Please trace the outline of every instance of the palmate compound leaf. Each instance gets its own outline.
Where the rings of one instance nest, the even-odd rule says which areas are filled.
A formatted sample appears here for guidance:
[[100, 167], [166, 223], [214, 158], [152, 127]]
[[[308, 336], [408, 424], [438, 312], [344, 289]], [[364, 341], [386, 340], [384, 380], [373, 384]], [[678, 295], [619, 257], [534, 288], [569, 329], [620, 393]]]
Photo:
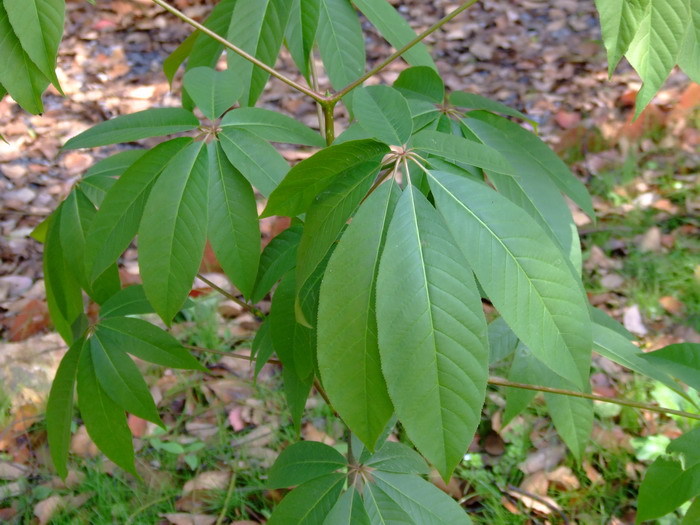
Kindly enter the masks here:
[[455, 245], [436, 210], [416, 188], [410, 185], [398, 201], [389, 228], [377, 278], [377, 317], [379, 346], [382, 368], [390, 396], [397, 414], [409, 437], [423, 455], [447, 478], [463, 456], [477, 427], [484, 399], [488, 368], [487, 328], [476, 283], [465, 259]]
[[267, 525], [315, 525], [322, 524], [326, 516], [338, 500], [346, 478], [345, 474], [339, 473], [334, 473], [315, 478], [301, 485], [285, 496], [281, 503], [276, 507], [271, 518], [267, 521]]
[[[678, 62], [679, 67], [696, 83], [700, 83], [700, 2], [695, 0], [690, 3], [691, 14], [691, 21], [688, 26], [686, 35], [681, 49], [679, 53]], [[695, 506], [700, 510], [700, 504]]]
[[391, 87], [382, 85], [357, 88], [353, 93], [353, 108], [357, 119], [361, 127], [372, 137], [387, 144], [398, 146], [404, 145], [410, 137], [413, 130], [413, 124], [410, 109], [406, 100], [399, 91]]
[[676, 458], [663, 456], [656, 459], [647, 470], [641, 484], [638, 496], [636, 524], [659, 518], [673, 511], [687, 501], [700, 495], [700, 463], [696, 463], [689, 466]]
[[609, 75], [611, 76], [622, 57], [627, 51], [633, 39], [645, 12], [645, 8], [650, 0], [594, 0], [600, 16], [601, 28], [603, 41], [607, 50]]
[[131, 142], [146, 138], [167, 135], [191, 130], [197, 128], [199, 121], [191, 112], [182, 108], [153, 108], [126, 115], [119, 116], [95, 126], [72, 138], [64, 145], [62, 149], [73, 149], [88, 148], [126, 142]]
[[229, 69], [218, 71], [210, 67], [203, 66], [190, 69], [185, 73], [183, 80], [183, 86], [196, 105], [208, 119], [215, 120], [234, 104], [243, 93], [243, 85], [235, 71]]
[[256, 135], [265, 140], [273, 142], [297, 144], [319, 147], [325, 147], [325, 140], [320, 134], [297, 120], [278, 112], [256, 107], [248, 108], [237, 108], [227, 113], [221, 121], [221, 127], [235, 127], [244, 129]]
[[182, 149], [193, 141], [183, 137], [162, 143], [144, 154], [131, 164], [107, 193], [86, 235], [86, 265], [89, 278], [93, 280], [103, 273], [127, 248], [137, 232], [146, 202], [155, 181], [164, 169]]
[[342, 494], [336, 503], [323, 521], [323, 525], [371, 525], [370, 519], [364, 506], [362, 497], [356, 488], [351, 486]]
[[318, 47], [332, 86], [336, 90], [340, 90], [361, 76], [364, 72], [366, 59], [364, 37], [357, 13], [349, 0], [321, 0], [318, 31], [317, 35]]
[[322, 443], [313, 441], [300, 441], [288, 447], [280, 454], [268, 473], [268, 480], [267, 487], [273, 489], [284, 488], [299, 485], [324, 475], [330, 474], [346, 466], [347, 462], [343, 455], [334, 448]]
[[432, 68], [425, 66], [415, 66], [403, 70], [393, 84], [393, 87], [403, 94], [408, 99], [415, 99], [424, 101], [432, 104], [432, 108], [435, 109], [435, 104], [440, 104], [444, 101], [445, 91], [444, 82], [438, 73]]
[[292, 57], [300, 71], [310, 81], [310, 60], [311, 54], [315, 41], [319, 20], [321, 0], [293, 0], [290, 15], [290, 19], [286, 31], [286, 43]]
[[155, 183], [146, 203], [139, 229], [139, 265], [145, 293], [158, 314], [168, 325], [182, 307], [187, 298], [201, 261], [206, 243], [209, 171], [207, 151], [203, 142], [191, 144], [177, 154]]
[[536, 131], [538, 127], [537, 121], [531, 119], [521, 112], [494, 100], [473, 93], [461, 92], [455, 92], [449, 95], [450, 102], [456, 106], [473, 110], [485, 110], [489, 112], [509, 116], [523, 120], [531, 124]]
[[679, 379], [696, 390], [700, 392], [700, 344], [694, 343], [681, 343], [667, 346], [661, 349], [647, 353], [643, 353], [639, 356], [649, 363], [653, 368], [669, 374]]
[[389, 182], [380, 186], [361, 206], [341, 238], [331, 258], [322, 281], [319, 301], [317, 358], [321, 379], [333, 406], [345, 423], [372, 450], [393, 412], [381, 368], [377, 335], [376, 304], [376, 281], [380, 255], [384, 245], [387, 228], [400, 193], [395, 183]]
[[85, 345], [85, 341], [82, 337], [72, 345], [62, 359], [51, 387], [46, 409], [46, 424], [49, 447], [52, 460], [58, 474], [65, 479], [68, 473], [66, 464], [71, 441], [71, 422], [73, 413], [74, 391], [80, 357]]
[[215, 254], [225, 273], [246, 298], [251, 296], [257, 273], [260, 256], [260, 232], [255, 194], [250, 184], [243, 176], [228, 160], [218, 142], [208, 143], [209, 188], [208, 237]]
[[251, 300], [255, 303], [260, 302], [271, 289], [278, 280], [295, 267], [297, 250], [302, 234], [302, 224], [296, 222], [272, 239], [262, 252], [255, 287]]
[[559, 248], [526, 212], [484, 184], [446, 172], [431, 172], [428, 178], [439, 212], [444, 218], [454, 240], [468, 261], [489, 298], [515, 333], [541, 360], [579, 388], [583, 388], [588, 382], [591, 353], [591, 326], [586, 299], [580, 279], [576, 276]]

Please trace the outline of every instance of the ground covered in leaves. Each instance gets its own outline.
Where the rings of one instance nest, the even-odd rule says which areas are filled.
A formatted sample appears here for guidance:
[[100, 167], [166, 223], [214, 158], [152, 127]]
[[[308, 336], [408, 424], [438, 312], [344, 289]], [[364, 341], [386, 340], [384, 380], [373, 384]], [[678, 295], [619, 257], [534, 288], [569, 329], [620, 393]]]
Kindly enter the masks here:
[[[54, 92], [45, 96], [46, 112], [40, 116], [26, 115], [8, 98], [0, 102], [0, 132], [9, 142], [0, 144], [0, 517], [2, 523], [141, 523], [206, 524], [263, 522], [283, 493], [264, 489], [265, 472], [280, 450], [295, 439], [279, 389], [279, 369], [269, 364], [255, 383], [249, 362], [226, 353], [244, 355], [259, 322], [232, 302], [218, 299], [204, 283], [199, 283], [196, 305], [174, 330], [187, 346], [220, 352], [198, 351], [211, 372], [207, 375], [143, 368], [169, 429], [165, 431], [130, 417], [142, 480], [126, 475], [100, 456], [81, 425], [77, 423], [72, 445], [72, 470], [65, 482], [54, 476], [48, 455], [42, 417], [47, 390], [65, 347], [49, 324], [42, 279], [41, 248], [28, 234], [55, 207], [89, 166], [116, 148], [61, 153], [60, 146], [73, 135], [104, 119], [152, 107], [177, 105], [179, 82], [171, 93], [160, 64], [189, 31], [147, 0], [117, 0], [94, 7], [82, 1], [68, 0], [66, 34], [59, 59], [59, 74], [66, 98]], [[700, 342], [700, 88], [677, 73], [638, 121], [630, 122], [638, 79], [624, 66], [608, 81], [593, 1], [484, 0], [428, 39], [449, 89], [474, 91], [518, 108], [540, 122], [540, 132], [591, 188], [599, 220], [594, 224], [576, 212], [584, 247], [585, 275], [591, 302], [622, 321], [648, 351], [677, 341]], [[503, 391], [490, 390], [479, 433], [449, 484], [434, 482], [463, 504], [480, 523], [634, 523], [634, 495], [645, 466], [688, 426], [685, 421], [599, 404], [592, 438], [581, 464], [568, 456], [537, 397], [529, 410], [506, 426], [502, 425]], [[593, 392], [688, 410], [695, 409], [659, 385], [636, 376], [605, 359], [594, 358]], [[336, 444], [343, 432], [321, 399], [309, 400], [302, 437]], [[317, 127], [315, 106], [273, 81], [262, 103]], [[450, 0], [427, 2], [401, 1], [402, 11], [418, 31], [424, 29], [458, 4]], [[134, 249], [124, 255], [121, 273], [124, 284], [139, 281]], [[367, 24], [369, 58], [373, 62], [390, 52]], [[191, 0], [177, 0], [173, 4], [200, 20], [211, 6]], [[202, 265], [210, 280], [230, 288], [211, 256]], [[262, 229], [267, 240], [286, 227], [284, 221], [266, 220]], [[380, 75], [381, 81], [392, 82], [402, 67], [398, 61]], [[284, 151], [290, 163], [309, 154]], [[291, 60], [283, 58], [282, 67], [291, 71]]]

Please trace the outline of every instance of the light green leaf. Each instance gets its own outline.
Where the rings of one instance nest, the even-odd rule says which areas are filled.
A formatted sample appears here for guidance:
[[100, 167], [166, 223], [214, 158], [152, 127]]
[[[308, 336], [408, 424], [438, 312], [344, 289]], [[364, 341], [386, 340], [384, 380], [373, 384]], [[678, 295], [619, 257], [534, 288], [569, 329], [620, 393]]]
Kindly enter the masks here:
[[353, 487], [349, 487], [342, 495], [323, 521], [323, 525], [371, 525], [370, 519], [364, 507], [362, 498], [357, 490]]
[[336, 90], [340, 90], [361, 76], [365, 69], [365, 44], [362, 30], [357, 13], [349, 0], [321, 0], [318, 32], [317, 36], [318, 44], [324, 66], [328, 74], [332, 87]]
[[185, 73], [183, 80], [183, 86], [196, 105], [209, 120], [216, 120], [239, 99], [243, 93], [244, 87], [238, 74], [230, 69], [219, 71], [209, 67], [203, 66], [190, 69]]
[[78, 400], [81, 417], [93, 442], [106, 456], [123, 469], [138, 476], [134, 463], [134, 453], [131, 432], [128, 427], [124, 410], [113, 401], [101, 387], [95, 372], [91, 352], [86, 349], [81, 353], [77, 375], [77, 386]]
[[92, 222], [86, 236], [86, 267], [91, 280], [97, 279], [128, 247], [136, 233], [142, 216], [146, 201], [156, 179], [167, 165], [190, 143], [192, 139], [183, 137], [162, 143], [146, 153], [133, 163], [114, 184], [105, 197], [98, 212]]
[[357, 119], [362, 127], [374, 138], [387, 144], [399, 146], [404, 145], [410, 137], [413, 130], [413, 124], [410, 110], [406, 99], [396, 90], [388, 86], [378, 85], [358, 88], [353, 92], [353, 108]]
[[116, 177], [120, 176], [131, 166], [145, 154], [149, 151], [142, 149], [133, 149], [120, 152], [103, 159], [93, 165], [87, 170], [83, 176], [83, 181], [91, 177]]
[[208, 145], [209, 171], [209, 211], [208, 236], [218, 261], [235, 286], [247, 297], [251, 296], [257, 273], [260, 256], [260, 232], [257, 208], [254, 192], [249, 182], [228, 161], [219, 143], [213, 142]]
[[364, 505], [372, 525], [397, 524], [403, 524], [418, 525], [406, 511], [395, 501], [391, 498], [374, 483], [367, 483], [363, 489], [363, 495]]
[[641, 353], [640, 357], [645, 360], [656, 370], [660, 370], [669, 374], [679, 379], [696, 390], [700, 391], [700, 344], [694, 343], [681, 343], [667, 346], [659, 350], [647, 353]]
[[436, 131], [424, 130], [416, 134], [412, 140], [412, 145], [415, 149], [454, 161], [509, 175], [515, 175], [516, 170], [512, 166], [500, 152], [486, 145], [457, 136]]
[[220, 125], [224, 127], [232, 126], [242, 128], [253, 133], [263, 139], [274, 142], [297, 144], [320, 147], [325, 147], [325, 141], [321, 135], [297, 120], [278, 112], [260, 108], [236, 108], [225, 115]]
[[[377, 29], [382, 36], [397, 50], [401, 48], [416, 38], [416, 33], [407, 22], [387, 0], [353, 0], [354, 4]], [[434, 70], [437, 69], [425, 44], [421, 42], [403, 53], [402, 57], [412, 66], [427, 66]]]
[[269, 525], [320, 525], [337, 501], [343, 488], [345, 474], [336, 473], [316, 478], [300, 486], [288, 494], [276, 508], [267, 523]]
[[595, 0], [596, 7], [599, 13], [603, 42], [607, 50], [609, 75], [611, 76], [620, 60], [627, 51], [633, 39], [648, 6], [650, 0]]
[[140, 359], [159, 365], [177, 369], [206, 370], [173, 336], [152, 324], [137, 318], [125, 317], [111, 317], [106, 319], [102, 319], [97, 326], [96, 331], [102, 341], [112, 348], [119, 348]]
[[418, 190], [410, 185], [399, 200], [388, 230], [377, 279], [377, 314], [379, 346], [383, 371], [390, 396], [397, 414], [409, 437], [419, 450], [446, 479], [465, 454], [479, 421], [484, 398], [488, 369], [487, 329], [480, 298], [472, 273], [434, 208]]
[[68, 475], [67, 460], [71, 438], [71, 423], [73, 411], [74, 392], [79, 360], [85, 343], [85, 339], [78, 339], [69, 349], [61, 360], [51, 387], [46, 408], [46, 424], [49, 447], [53, 463], [59, 476], [64, 479]]
[[488, 335], [490, 351], [490, 364], [493, 364], [508, 357], [515, 351], [518, 344], [518, 339], [502, 317], [498, 317], [488, 325]]
[[318, 27], [320, 10], [321, 0], [293, 0], [293, 4], [290, 13], [290, 18], [286, 32], [286, 38], [287, 46], [294, 61], [302, 74], [308, 79], [310, 74], [310, 58], [315, 40]]
[[639, 490], [637, 509], [636, 523], [659, 518], [671, 512], [690, 499], [700, 495], [700, 464], [696, 464], [685, 471], [680, 461], [670, 458], [660, 457], [648, 468]]
[[625, 327], [602, 310], [596, 307], [590, 306], [589, 309], [592, 321], [616, 333], [625, 339], [631, 341], [635, 339], [635, 336], [628, 331]]
[[299, 485], [311, 480], [334, 472], [345, 467], [347, 463], [342, 454], [335, 449], [323, 443], [312, 441], [300, 441], [288, 447], [280, 454], [268, 473], [267, 487], [273, 489], [285, 488]]
[[643, 85], [636, 98], [636, 109], [635, 116], [639, 115], [662, 86], [676, 63], [690, 19], [689, 4], [688, 0], [647, 0], [647, 4], [643, 18], [639, 21], [636, 33], [626, 53], [626, 57], [642, 79]]
[[272, 286], [288, 272], [295, 267], [297, 251], [302, 232], [302, 228], [300, 224], [292, 224], [289, 228], [285, 230], [272, 239], [269, 244], [265, 247], [261, 256], [259, 269], [254, 290], [251, 299], [254, 303], [261, 301], [267, 293], [271, 290]]
[[383, 492], [411, 517], [411, 523], [426, 525], [467, 525], [472, 523], [465, 510], [455, 501], [431, 483], [415, 475], [392, 473], [381, 471], [374, 471], [376, 487]]
[[155, 183], [146, 203], [139, 229], [139, 267], [146, 296], [164, 321], [169, 324], [186, 301], [203, 256], [206, 240], [208, 197], [208, 158], [202, 142], [189, 144], [175, 156]]
[[348, 426], [369, 448], [373, 448], [393, 413], [393, 409], [382, 373], [378, 347], [375, 297], [377, 272], [388, 225], [399, 194], [397, 186], [391, 182], [380, 186], [360, 208], [347, 228], [331, 258], [321, 285], [318, 318], [318, 365], [323, 384], [334, 408]]
[[523, 120], [531, 124], [536, 131], [538, 127], [538, 123], [521, 112], [494, 100], [473, 93], [461, 92], [454, 92], [449, 95], [450, 102], [456, 106], [473, 110], [485, 110], [494, 113], [509, 116]]
[[293, 217], [307, 211], [316, 196], [333, 181], [336, 176], [366, 162], [376, 162], [378, 166], [384, 155], [390, 151], [388, 146], [373, 140], [358, 140], [330, 146], [326, 148], [297, 164], [292, 168], [276, 190], [271, 194], [262, 216], [283, 215]]
[[[690, 2], [691, 18], [683, 44], [679, 53], [678, 64], [683, 71], [696, 83], [700, 83], [700, 3], [696, 0]], [[700, 509], [700, 504], [696, 506]]]
[[386, 441], [378, 451], [362, 462], [364, 465], [380, 471], [407, 474], [417, 474], [426, 475], [429, 473], [429, 469], [424, 459], [416, 452], [404, 444]]
[[693, 525], [700, 522], [700, 498], [696, 498], [691, 505], [687, 510], [680, 525]]
[[444, 82], [440, 76], [432, 67], [422, 66], [415, 66], [402, 71], [394, 82], [393, 87], [401, 92], [406, 98], [420, 100], [432, 103], [429, 107], [435, 109], [435, 104], [440, 104], [444, 101], [445, 91]]
[[163, 60], [163, 71], [172, 90], [172, 84], [176, 73], [180, 66], [188, 57], [191, 53], [195, 43], [200, 36], [200, 32], [198, 30], [189, 34], [185, 40], [172, 52]]
[[[274, 66], [282, 43], [290, 12], [291, 4], [290, 0], [237, 0], [233, 12], [231, 24], [227, 35], [227, 39], [269, 66]], [[228, 67], [238, 75], [244, 86], [244, 90], [240, 105], [247, 106], [253, 106], [262, 92], [269, 77], [268, 73], [237, 54], [231, 52], [227, 54]]]
[[65, 0], [3, 0], [4, 5], [12, 27], [20, 42], [23, 49], [46, 78], [50, 79], [56, 88], [60, 91], [60, 86], [55, 71], [57, 54], [63, 31], [65, 8]]
[[105, 319], [111, 317], [119, 317], [129, 315], [138, 315], [150, 313], [154, 313], [153, 308], [146, 298], [142, 285], [133, 285], [122, 289], [102, 304], [100, 310], [100, 318]]
[[49, 79], [44, 76], [24, 50], [10, 23], [4, 4], [0, 3], [0, 56], [3, 62], [0, 72], [0, 83], [3, 87], [22, 108], [31, 113], [38, 114], [43, 113], [43, 104], [41, 98], [42, 93], [49, 83]]
[[438, 208], [460, 249], [469, 262], [489, 298], [515, 333], [542, 361], [581, 389], [588, 383], [591, 343], [591, 327], [586, 298], [580, 281], [567, 264], [560, 249], [527, 213], [485, 185], [457, 175], [441, 172], [431, 172], [429, 180]]
[[89, 341], [96, 376], [101, 386], [111, 399], [123, 409], [135, 415], [164, 427], [148, 388], [140, 372], [130, 357], [125, 353], [126, 349], [111, 345], [109, 338], [102, 340], [99, 333], [95, 333]]
[[256, 380], [263, 367], [274, 353], [274, 346], [272, 342], [271, 332], [269, 319], [266, 319], [261, 325], [258, 330], [251, 346], [251, 356], [255, 356], [255, 362], [254, 379]]
[[102, 176], [98, 175], [83, 180], [78, 183], [78, 186], [85, 195], [91, 201], [93, 205], [99, 208], [102, 204], [107, 193], [116, 182], [116, 179], [108, 176]]
[[161, 136], [187, 131], [197, 128], [199, 124], [198, 119], [190, 112], [182, 108], [153, 108], [127, 115], [119, 116], [110, 120], [96, 125], [71, 139], [64, 145], [62, 149], [73, 149], [86, 148], [127, 142], [131, 142], [150, 137]]
[[[505, 119], [494, 117], [483, 112], [472, 112], [462, 121], [480, 138], [487, 139], [493, 142], [503, 154], [517, 154], [517, 162], [513, 159], [513, 164], [518, 167], [515, 171], [516, 177], [528, 176], [538, 170], [546, 175], [563, 193], [567, 195], [591, 218], [595, 220], [595, 212], [593, 208], [591, 197], [583, 183], [579, 180], [575, 176], [561, 159], [537, 136], [518, 125]], [[482, 125], [484, 122], [497, 129], [500, 136]], [[501, 147], [506, 148], [508, 143], [512, 147], [501, 150]], [[512, 174], [500, 171], [499, 173]]]
[[247, 130], [230, 126], [223, 129], [218, 136], [222, 147], [229, 160], [263, 196], [269, 196], [278, 186], [289, 170], [289, 165], [276, 149], [263, 139]]

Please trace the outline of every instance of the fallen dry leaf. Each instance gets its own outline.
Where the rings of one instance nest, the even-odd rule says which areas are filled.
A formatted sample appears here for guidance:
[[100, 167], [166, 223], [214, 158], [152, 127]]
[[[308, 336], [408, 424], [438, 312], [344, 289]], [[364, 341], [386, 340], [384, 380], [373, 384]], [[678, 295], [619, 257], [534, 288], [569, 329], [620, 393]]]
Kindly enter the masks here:
[[187, 482], [185, 484], [182, 491], [182, 495], [185, 496], [194, 491], [211, 491], [226, 490], [232, 475], [231, 471], [206, 471], [208, 472], [203, 472]]
[[5, 462], [4, 461], [0, 463], [0, 479], [12, 481], [20, 479], [27, 476], [31, 470], [29, 468], [21, 464]]
[[546, 473], [547, 479], [560, 489], [567, 491], [576, 490], [580, 488], [580, 483], [578, 479], [570, 468], [565, 466], [560, 466], [553, 471]]
[[566, 454], [566, 447], [563, 445], [550, 445], [536, 451], [528, 456], [525, 461], [519, 465], [520, 470], [526, 474], [532, 474], [539, 471], [550, 470], [559, 464]]
[[71, 446], [70, 448], [71, 452], [81, 457], [88, 458], [96, 458], [99, 454], [99, 450], [89, 436], [85, 426], [81, 425], [71, 439]]
[[648, 331], [642, 319], [641, 313], [638, 305], [633, 305], [624, 309], [623, 322], [624, 327], [631, 332], [639, 336], [645, 336], [648, 332]]
[[549, 479], [547, 473], [543, 471], [539, 471], [525, 477], [521, 483], [519, 488], [526, 492], [544, 497], [547, 493], [549, 485]]
[[217, 517], [208, 515], [200, 514], [172, 513], [161, 514], [171, 525], [212, 525], [217, 521]]
[[431, 469], [429, 476], [431, 483], [450, 496], [455, 499], [460, 499], [463, 495], [461, 484], [457, 478], [451, 477], [448, 483], [446, 484], [436, 469]]
[[643, 234], [638, 244], [640, 251], [645, 252], [661, 252], [662, 248], [662, 233], [659, 227], [653, 226], [648, 231]]
[[62, 509], [67, 508], [77, 509], [86, 503], [93, 495], [93, 493], [85, 493], [75, 496], [67, 496], [53, 495], [35, 505], [33, 512], [37, 518], [40, 525], [46, 525], [51, 521], [54, 515]]
[[233, 409], [229, 411], [228, 420], [235, 433], [242, 430], [246, 427], [246, 423], [242, 420], [242, 414], [244, 407], [238, 406]]
[[302, 436], [304, 440], [311, 441], [315, 441], [323, 443], [332, 446], [336, 443], [334, 439], [324, 432], [319, 430], [312, 423], [308, 422], [302, 427]]
[[684, 303], [672, 296], [664, 296], [659, 299], [660, 305], [669, 313], [673, 315], [677, 315], [681, 314], [684, 310]]

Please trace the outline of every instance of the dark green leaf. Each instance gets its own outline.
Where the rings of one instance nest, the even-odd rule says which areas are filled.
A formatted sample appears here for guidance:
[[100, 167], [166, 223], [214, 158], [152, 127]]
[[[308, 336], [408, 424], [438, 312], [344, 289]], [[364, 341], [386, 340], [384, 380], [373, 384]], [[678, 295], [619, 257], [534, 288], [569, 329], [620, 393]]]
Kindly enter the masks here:
[[348, 426], [368, 447], [373, 448], [393, 413], [393, 407], [388, 395], [381, 369], [376, 324], [376, 277], [387, 228], [399, 194], [398, 187], [392, 182], [380, 186], [360, 208], [343, 235], [330, 260], [321, 286], [318, 319], [318, 360], [320, 375], [327, 393], [335, 409]]
[[289, 170], [289, 166], [286, 161], [273, 146], [263, 139], [247, 130], [230, 126], [223, 129], [219, 136], [220, 143], [229, 160], [246, 178], [249, 182], [265, 196], [269, 196], [278, 186]]
[[408, 474], [421, 474], [426, 475], [429, 473], [429, 469], [424, 459], [416, 452], [402, 443], [387, 442], [375, 453], [362, 463], [367, 466], [381, 471]]
[[620, 60], [627, 51], [633, 39], [648, 4], [648, 0], [596, 0], [595, 4], [600, 16], [602, 35], [603, 41], [607, 50], [609, 75], [611, 76]]
[[297, 120], [278, 112], [255, 107], [234, 109], [225, 115], [220, 125], [224, 127], [232, 126], [242, 128], [253, 133], [263, 139], [274, 142], [298, 144], [320, 147], [325, 147], [325, 141], [321, 135]]
[[93, 442], [106, 456], [123, 469], [136, 475], [131, 431], [128, 427], [124, 410], [113, 401], [101, 387], [95, 372], [91, 352], [86, 350], [81, 353], [77, 376], [77, 391], [81, 417]]
[[200, 121], [190, 112], [181, 108], [152, 108], [147, 110], [120, 116], [96, 125], [71, 139], [64, 145], [63, 149], [73, 149], [86, 148], [135, 141], [146, 138], [171, 134], [191, 130], [198, 127]]
[[372, 524], [401, 524], [418, 525], [416, 521], [395, 501], [391, 498], [374, 483], [369, 483], [364, 486], [363, 495], [364, 505]]
[[432, 67], [420, 66], [404, 69], [393, 84], [393, 87], [403, 93], [406, 98], [422, 100], [431, 103], [431, 107], [435, 109], [434, 104], [441, 104], [444, 99], [444, 83], [441, 77]]
[[97, 277], [117, 259], [130, 244], [139, 227], [146, 201], [156, 179], [167, 165], [191, 142], [191, 138], [179, 138], [158, 145], [134, 162], [123, 174], [106, 195], [98, 212], [92, 222], [86, 238], [86, 264], [91, 281]]
[[643, 353], [639, 356], [650, 363], [653, 368], [667, 373], [679, 379], [696, 390], [700, 391], [700, 344], [694, 343], [681, 343], [667, 346], [659, 350], [648, 353]]
[[317, 525], [322, 523], [326, 516], [335, 504], [342, 490], [345, 479], [345, 474], [336, 473], [314, 479], [300, 486], [288, 494], [276, 508], [271, 517], [267, 522], [268, 525]]
[[473, 110], [485, 110], [494, 113], [514, 117], [526, 121], [532, 125], [536, 131], [538, 127], [537, 121], [531, 119], [519, 111], [494, 100], [473, 93], [459, 92], [453, 92], [449, 97], [451, 103], [457, 106]]
[[269, 471], [267, 487], [273, 489], [285, 488], [299, 485], [324, 475], [330, 474], [346, 466], [347, 462], [341, 453], [335, 449], [323, 443], [312, 441], [300, 441], [284, 449]]
[[353, 94], [353, 108], [357, 119], [362, 127], [374, 138], [387, 144], [399, 146], [404, 145], [410, 137], [413, 130], [412, 115], [406, 100], [396, 89], [382, 85], [357, 88]]
[[206, 242], [209, 174], [208, 169], [208, 158], [203, 141], [189, 145], [175, 156], [155, 183], [146, 203], [139, 229], [139, 266], [146, 296], [164, 321], [169, 324], [185, 303], [200, 265]]
[[295, 267], [298, 246], [303, 231], [301, 224], [292, 224], [289, 228], [285, 230], [270, 241], [263, 251], [261, 256], [257, 279], [251, 300], [255, 303], [261, 301], [279, 279]]
[[255, 357], [255, 366], [254, 377], [256, 380], [263, 367], [274, 353], [274, 346], [272, 341], [270, 325], [271, 324], [268, 317], [260, 326], [253, 341], [250, 355]]
[[249, 182], [229, 162], [218, 142], [213, 142], [208, 145], [209, 169], [209, 196], [208, 236], [218, 261], [235, 286], [247, 297], [251, 296], [255, 282], [260, 258], [260, 232], [257, 208], [254, 192]]
[[52, 460], [58, 474], [65, 479], [68, 473], [66, 464], [71, 440], [71, 423], [73, 411], [74, 392], [79, 360], [85, 343], [85, 339], [78, 339], [69, 349], [61, 361], [52, 384], [47, 403], [46, 412], [46, 422], [48, 441]]
[[490, 351], [490, 363], [492, 364], [504, 359], [511, 355], [515, 350], [518, 344], [518, 339], [502, 317], [499, 317], [488, 325], [488, 335]]
[[99, 333], [95, 333], [89, 341], [95, 373], [102, 388], [121, 408], [141, 418], [164, 427], [148, 388], [140, 372], [132, 360], [120, 346], [113, 346], [109, 337], [102, 340]]
[[397, 414], [409, 437], [423, 455], [447, 478], [466, 452], [478, 424], [484, 399], [488, 369], [487, 327], [478, 291], [472, 273], [434, 208], [418, 190], [410, 185], [399, 200], [388, 230], [377, 281], [377, 319], [381, 362], [389, 393]]
[[131, 166], [145, 154], [149, 150], [139, 149], [133, 149], [120, 152], [101, 160], [90, 167], [83, 176], [83, 179], [99, 176], [100, 177], [116, 177], [120, 176]]
[[105, 319], [111, 317], [119, 317], [129, 315], [137, 315], [150, 313], [154, 313], [153, 308], [148, 301], [143, 290], [142, 285], [133, 285], [122, 289], [102, 304], [100, 310], [100, 318]]
[[663, 517], [690, 499], [700, 495], [700, 464], [696, 464], [685, 471], [680, 461], [670, 458], [660, 457], [648, 468], [639, 490], [636, 523]]
[[294, 369], [285, 365], [282, 371], [285, 395], [291, 416], [292, 420], [293, 426], [297, 434], [300, 434], [301, 428], [301, 421], [305, 408], [307, 400], [313, 384], [313, 377], [312, 375], [302, 380]]
[[208, 119], [214, 120], [218, 118], [236, 102], [243, 93], [244, 87], [238, 74], [230, 69], [218, 71], [210, 67], [203, 66], [190, 69], [185, 73], [183, 80], [183, 86], [196, 105]]
[[696, 498], [691, 505], [687, 510], [680, 525], [692, 525], [700, 523], [700, 498]]
[[156, 364], [172, 368], [207, 371], [173, 336], [154, 325], [143, 320], [129, 317], [112, 317], [101, 320], [97, 327], [97, 332], [102, 340], [111, 348], [120, 348], [140, 359]]
[[180, 66], [188, 57], [192, 51], [195, 43], [200, 35], [199, 31], [194, 31], [188, 35], [186, 39], [172, 52], [167, 56], [163, 62], [163, 71], [171, 87], [176, 73]]
[[310, 58], [315, 40], [318, 27], [321, 0], [293, 0], [290, 14], [290, 18], [286, 32], [286, 36], [287, 46], [297, 66], [303, 75], [308, 79], [310, 74]]
[[316, 196], [328, 186], [338, 174], [348, 171], [367, 162], [375, 162], [378, 166], [383, 156], [391, 150], [387, 146], [374, 140], [358, 140], [330, 146], [324, 149], [294, 166], [277, 188], [270, 196], [267, 206], [261, 217], [284, 215], [293, 217], [307, 211]]
[[321, 0], [318, 32], [317, 36], [320, 53], [332, 86], [336, 90], [340, 90], [358, 78], [364, 73], [365, 65], [365, 44], [362, 29], [356, 12], [349, 0]]
[[93, 176], [79, 182], [78, 186], [85, 195], [91, 201], [93, 205], [99, 208], [102, 204], [107, 193], [116, 182], [116, 179], [108, 176]]
[[349, 487], [342, 495], [323, 521], [323, 525], [371, 525], [370, 519], [364, 507], [362, 498], [357, 490], [353, 487]]

